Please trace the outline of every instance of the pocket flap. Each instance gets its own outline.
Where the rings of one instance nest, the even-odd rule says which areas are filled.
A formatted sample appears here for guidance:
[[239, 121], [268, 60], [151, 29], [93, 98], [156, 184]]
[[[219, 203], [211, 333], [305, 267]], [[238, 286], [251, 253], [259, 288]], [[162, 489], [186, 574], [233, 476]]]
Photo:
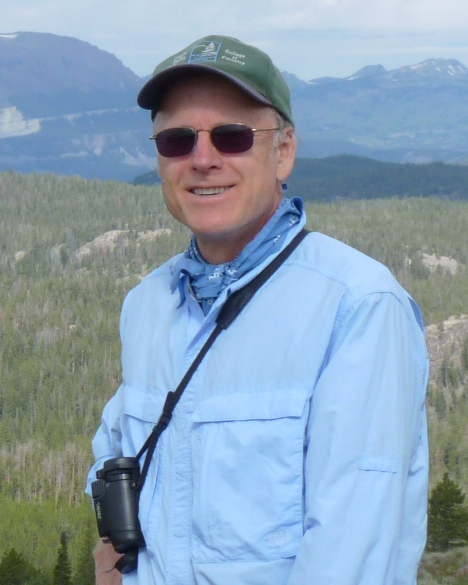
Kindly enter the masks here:
[[246, 393], [212, 396], [201, 400], [197, 406], [192, 416], [192, 422], [215, 422], [245, 420], [264, 420], [291, 417], [301, 417], [308, 394], [306, 387], [279, 392]]
[[159, 420], [166, 396], [161, 392], [154, 390], [154, 394], [148, 391], [144, 391], [135, 387], [125, 385], [123, 389], [122, 406], [123, 413], [143, 421], [155, 423]]

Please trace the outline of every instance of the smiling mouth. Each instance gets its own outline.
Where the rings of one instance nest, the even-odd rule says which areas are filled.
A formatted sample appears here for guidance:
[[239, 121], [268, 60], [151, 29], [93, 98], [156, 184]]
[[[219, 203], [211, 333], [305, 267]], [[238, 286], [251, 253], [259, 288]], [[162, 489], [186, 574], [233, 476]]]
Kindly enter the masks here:
[[195, 188], [191, 190], [192, 193], [196, 195], [216, 195], [224, 192], [231, 188], [233, 186], [229, 186], [227, 187], [223, 187], [201, 188]]

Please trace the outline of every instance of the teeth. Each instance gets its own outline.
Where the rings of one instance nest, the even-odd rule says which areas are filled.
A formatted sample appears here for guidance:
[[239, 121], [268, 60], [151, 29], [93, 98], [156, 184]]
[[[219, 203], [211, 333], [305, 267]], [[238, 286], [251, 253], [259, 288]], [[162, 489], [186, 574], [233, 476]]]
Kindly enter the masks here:
[[215, 187], [211, 188], [194, 188], [192, 192], [197, 195], [212, 195], [221, 193], [227, 190], [230, 187]]

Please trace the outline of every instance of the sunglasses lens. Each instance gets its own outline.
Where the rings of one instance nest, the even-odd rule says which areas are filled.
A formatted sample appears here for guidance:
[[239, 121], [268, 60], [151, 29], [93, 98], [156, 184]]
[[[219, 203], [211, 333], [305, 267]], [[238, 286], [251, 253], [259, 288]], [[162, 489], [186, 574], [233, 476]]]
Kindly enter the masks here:
[[251, 127], [240, 124], [226, 124], [215, 127], [211, 132], [211, 140], [213, 144], [221, 153], [230, 154], [236, 154], [245, 152], [252, 148], [254, 139], [254, 133]]
[[[224, 124], [216, 127], [211, 130], [210, 135], [212, 143], [219, 152], [226, 154], [237, 154], [245, 152], [252, 148], [254, 140], [254, 132], [252, 128], [246, 125], [240, 124]], [[178, 157], [185, 156], [191, 153], [197, 141], [197, 130], [187, 127], [165, 129], [156, 135], [155, 140], [157, 149], [160, 154], [165, 157]]]
[[188, 155], [193, 150], [197, 136], [195, 130], [188, 128], [171, 128], [157, 133], [155, 140], [157, 149], [160, 154], [165, 157], [176, 157]]

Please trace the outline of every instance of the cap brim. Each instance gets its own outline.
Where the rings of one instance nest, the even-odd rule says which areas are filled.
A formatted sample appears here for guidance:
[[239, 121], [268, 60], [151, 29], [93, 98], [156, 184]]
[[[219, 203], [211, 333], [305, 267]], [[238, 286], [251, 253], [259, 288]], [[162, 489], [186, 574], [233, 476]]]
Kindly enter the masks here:
[[228, 80], [245, 92], [255, 100], [265, 105], [272, 106], [271, 102], [267, 98], [251, 87], [237, 78], [213, 67], [196, 63], [198, 64], [187, 64], [177, 65], [166, 69], [152, 77], [143, 87], [138, 95], [137, 102], [141, 108], [156, 111], [159, 109], [163, 96], [171, 84], [189, 74], [198, 71], [217, 75]]

